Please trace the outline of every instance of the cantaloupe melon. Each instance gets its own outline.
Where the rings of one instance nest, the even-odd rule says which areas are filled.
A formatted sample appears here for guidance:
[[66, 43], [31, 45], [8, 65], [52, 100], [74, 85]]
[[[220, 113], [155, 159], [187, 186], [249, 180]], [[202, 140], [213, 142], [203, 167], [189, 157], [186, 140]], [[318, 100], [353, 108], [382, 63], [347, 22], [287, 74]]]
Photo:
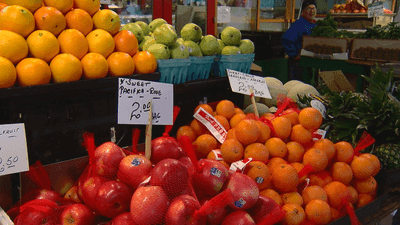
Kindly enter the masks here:
[[302, 84], [298, 84], [291, 88], [287, 96], [290, 98], [297, 100], [299, 99], [298, 96], [298, 95], [303, 96], [303, 95], [312, 94], [319, 95], [319, 92], [311, 85], [304, 83], [300, 83]]
[[289, 92], [291, 88], [300, 83], [304, 83], [302, 81], [296, 80], [291, 80], [287, 82], [283, 85], [285, 89]]
[[265, 77], [265, 78], [267, 85], [271, 82], [277, 82], [281, 84], [282, 85], [283, 85], [282, 81], [281, 81], [278, 79], [274, 77]]
[[275, 113], [277, 110], [277, 108], [273, 106], [274, 107], [270, 107], [270, 109], [269, 109], [271, 113]]
[[263, 103], [269, 107], [276, 106], [277, 104], [277, 99], [279, 94], [287, 95], [288, 93], [286, 89], [280, 84], [277, 82], [273, 81], [269, 83], [271, 84], [267, 84], [271, 95], [272, 99], [262, 98], [263, 99], [259, 102]]
[[[252, 104], [251, 98], [250, 95], [245, 95], [244, 98], [243, 108], [247, 108], [248, 106]], [[256, 103], [260, 102], [261, 98], [262, 97], [256, 97], [255, 95], [255, 101]]]
[[[256, 103], [257, 110], [259, 115], [261, 116], [262, 114], [270, 112], [269, 107], [262, 103]], [[253, 104], [250, 104], [247, 108], [242, 111], [245, 113], [254, 113], [254, 109]]]

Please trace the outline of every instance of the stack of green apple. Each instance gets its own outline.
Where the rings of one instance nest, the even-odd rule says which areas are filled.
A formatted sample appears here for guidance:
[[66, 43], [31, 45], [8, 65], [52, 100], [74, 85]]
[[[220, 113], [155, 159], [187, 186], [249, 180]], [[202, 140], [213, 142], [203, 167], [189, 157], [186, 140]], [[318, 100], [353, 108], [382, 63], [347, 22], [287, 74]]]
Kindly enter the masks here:
[[241, 39], [242, 36], [240, 30], [234, 27], [228, 26], [223, 29], [221, 33], [221, 42], [220, 40], [221, 55], [230, 55], [245, 54], [249, 54], [254, 53], [255, 48], [254, 44], [251, 40], [247, 39]]

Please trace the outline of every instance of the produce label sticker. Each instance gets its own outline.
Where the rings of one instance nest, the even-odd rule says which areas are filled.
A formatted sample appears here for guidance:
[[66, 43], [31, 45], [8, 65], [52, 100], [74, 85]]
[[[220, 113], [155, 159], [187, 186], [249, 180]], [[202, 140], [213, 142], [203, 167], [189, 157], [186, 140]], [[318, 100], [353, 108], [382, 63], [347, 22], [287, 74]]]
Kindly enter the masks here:
[[221, 124], [210, 114], [202, 108], [200, 107], [196, 112], [193, 117], [203, 124], [213, 135], [221, 144], [225, 141], [227, 134], [227, 132]]
[[252, 160], [252, 158], [249, 158], [245, 159], [238, 161], [232, 163], [230, 167], [230, 170], [237, 172], [243, 172], [247, 164], [251, 162]]
[[228, 69], [227, 68], [227, 73], [232, 91], [238, 93], [249, 95], [251, 94], [250, 91], [252, 88], [254, 95], [254, 96], [272, 99], [272, 98], [267, 85], [264, 77], [257, 76], [236, 71]]
[[28, 154], [26, 140], [25, 127], [23, 123], [17, 123], [19, 124], [0, 125], [0, 176], [8, 174], [16, 173], [30, 170], [29, 169]]
[[368, 18], [379, 16], [383, 16], [384, 14], [383, 7], [384, 9], [383, 4], [383, 2], [375, 2], [371, 4], [368, 4]]
[[168, 84], [148, 81], [125, 78], [119, 78], [118, 91], [118, 124], [135, 124], [146, 125], [148, 122], [149, 113], [151, 104], [152, 104], [152, 124], [159, 125], [173, 125], [173, 84]]

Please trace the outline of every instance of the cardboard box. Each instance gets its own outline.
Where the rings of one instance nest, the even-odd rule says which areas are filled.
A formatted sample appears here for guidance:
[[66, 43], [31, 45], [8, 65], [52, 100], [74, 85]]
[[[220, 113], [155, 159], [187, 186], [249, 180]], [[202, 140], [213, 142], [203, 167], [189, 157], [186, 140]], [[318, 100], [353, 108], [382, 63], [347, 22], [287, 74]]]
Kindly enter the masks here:
[[329, 59], [348, 60], [348, 40], [344, 38], [335, 38], [319, 37], [303, 36], [303, 41], [301, 55], [306, 56], [317, 58]]
[[339, 71], [328, 71], [320, 72], [320, 74], [319, 74], [330, 90], [335, 92], [348, 91], [355, 91], [354, 87], [352, 86], [346, 77], [342, 72], [343, 71], [337, 70]]
[[388, 62], [400, 62], [400, 40], [373, 39], [364, 39], [356, 38], [353, 39], [349, 57], [352, 59]]

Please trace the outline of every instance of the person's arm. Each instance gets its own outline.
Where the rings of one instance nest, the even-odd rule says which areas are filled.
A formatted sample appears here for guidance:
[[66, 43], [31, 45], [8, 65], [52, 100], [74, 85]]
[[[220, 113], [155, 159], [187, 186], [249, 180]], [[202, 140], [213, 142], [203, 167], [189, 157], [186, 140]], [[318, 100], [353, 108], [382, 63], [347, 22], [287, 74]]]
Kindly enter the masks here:
[[282, 39], [282, 43], [284, 47], [286, 54], [290, 57], [294, 58], [298, 56], [300, 52], [301, 38], [301, 34], [299, 31], [298, 27], [293, 25], [283, 34]]

